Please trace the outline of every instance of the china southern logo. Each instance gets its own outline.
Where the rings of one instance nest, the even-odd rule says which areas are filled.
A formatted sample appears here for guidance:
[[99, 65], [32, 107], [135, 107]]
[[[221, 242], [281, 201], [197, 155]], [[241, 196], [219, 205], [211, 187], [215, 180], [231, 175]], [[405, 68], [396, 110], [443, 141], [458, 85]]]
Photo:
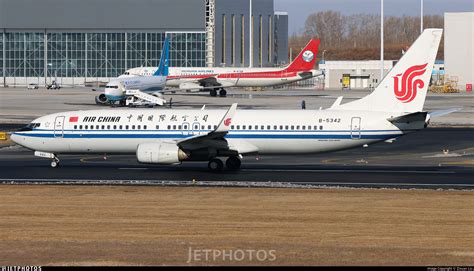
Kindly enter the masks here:
[[303, 60], [306, 62], [311, 62], [313, 60], [314, 56], [313, 52], [312, 52], [308, 50], [304, 52], [302, 56]]
[[[415, 65], [407, 69], [403, 74], [401, 73], [394, 76], [394, 93], [397, 99], [404, 103], [410, 102], [416, 97], [418, 89], [424, 87], [424, 82], [420, 79], [415, 78], [425, 74], [426, 70], [427, 63], [422, 65]], [[402, 78], [400, 83], [400, 75]]]

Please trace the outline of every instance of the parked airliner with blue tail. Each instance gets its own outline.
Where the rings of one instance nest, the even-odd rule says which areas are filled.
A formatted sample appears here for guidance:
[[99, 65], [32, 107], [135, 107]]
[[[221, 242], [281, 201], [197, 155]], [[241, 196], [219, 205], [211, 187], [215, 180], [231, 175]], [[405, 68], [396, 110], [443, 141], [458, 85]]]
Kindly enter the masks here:
[[59, 154], [135, 154], [139, 163], [158, 164], [177, 164], [187, 161], [208, 161], [209, 170], [218, 171], [225, 168], [221, 158], [226, 158], [225, 164], [228, 169], [235, 170], [240, 169], [242, 156], [253, 154], [278, 154], [297, 155], [336, 151], [394, 139], [408, 133], [424, 129], [434, 114], [445, 114], [451, 111], [431, 113], [422, 110], [425, 100], [433, 66], [442, 34], [442, 29], [426, 29], [372, 93], [362, 99], [343, 104], [339, 98], [331, 108], [323, 110], [237, 110], [237, 104], [232, 104], [228, 110], [142, 109], [115, 109], [63, 112], [40, 117], [23, 129], [11, 135], [11, 139], [18, 144], [35, 151], [35, 155], [51, 159], [51, 167], [59, 166]]
[[[125, 105], [126, 96], [145, 96], [161, 106], [166, 101], [161, 98], [161, 93], [165, 87], [168, 74], [169, 48], [169, 39], [165, 37], [165, 39], [159, 65], [157, 69], [150, 76], [128, 75], [122, 75], [117, 78], [110, 81], [106, 86], [104, 92], [96, 97], [96, 103], [101, 104], [113, 104], [117, 102], [122, 105]], [[126, 92], [130, 90], [130, 94]]]

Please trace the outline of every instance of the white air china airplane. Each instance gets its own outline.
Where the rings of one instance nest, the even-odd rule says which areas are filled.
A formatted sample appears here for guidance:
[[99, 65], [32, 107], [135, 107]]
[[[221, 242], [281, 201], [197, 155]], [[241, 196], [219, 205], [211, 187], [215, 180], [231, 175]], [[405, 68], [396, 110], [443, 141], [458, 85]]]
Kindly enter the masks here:
[[[217, 90], [221, 89], [218, 94], [223, 97], [226, 96], [226, 87], [262, 87], [286, 84], [307, 79], [313, 77], [322, 75], [323, 73], [314, 69], [320, 41], [312, 39], [300, 53], [296, 59], [286, 67], [282, 68], [239, 68], [235, 67], [221, 68], [210, 68], [206, 67], [196, 68], [187, 68], [169, 67], [169, 72], [166, 84], [167, 87], [173, 87], [185, 90], [210, 91], [210, 96], [217, 96]], [[157, 68], [145, 67], [140, 67], [127, 70], [123, 76], [137, 75], [138, 76], [148, 76], [154, 73]]]
[[21, 130], [12, 134], [11, 139], [18, 144], [35, 151], [35, 155], [52, 159], [51, 167], [55, 167], [59, 164], [58, 154], [87, 154], [91, 153], [110, 154], [118, 153], [127, 154], [135, 154], [140, 163], [161, 164], [178, 164], [184, 161], [209, 161], [208, 165], [211, 170], [217, 171], [223, 169], [224, 163], [218, 158], [227, 158], [226, 165], [228, 169], [235, 170], [240, 168], [242, 156], [252, 154], [286, 154], [291, 155], [310, 154], [347, 149], [383, 141], [392, 141], [396, 138], [408, 133], [424, 129], [432, 116], [446, 114], [456, 110], [447, 110], [433, 113], [423, 112], [423, 107], [432, 70], [442, 33], [442, 29], [426, 29], [372, 93], [361, 99], [340, 105], [341, 98], [337, 99], [331, 108], [323, 110], [236, 110], [237, 104], [233, 104], [228, 110], [117, 109], [63, 112], [40, 117]]
[[[122, 75], [117, 78], [110, 81], [106, 86], [103, 93], [95, 97], [97, 104], [113, 104], [118, 101], [121, 105], [125, 105], [125, 101], [127, 97], [127, 90], [134, 90], [138, 91], [138, 94], [148, 94], [160, 97], [162, 91], [165, 87], [168, 73], [169, 45], [169, 41], [167, 37], [163, 44], [163, 48], [159, 66], [153, 73], [148, 76], [126, 75]], [[160, 98], [161, 99], [153, 99], [159, 103], [159, 105], [163, 105], [164, 100]]]

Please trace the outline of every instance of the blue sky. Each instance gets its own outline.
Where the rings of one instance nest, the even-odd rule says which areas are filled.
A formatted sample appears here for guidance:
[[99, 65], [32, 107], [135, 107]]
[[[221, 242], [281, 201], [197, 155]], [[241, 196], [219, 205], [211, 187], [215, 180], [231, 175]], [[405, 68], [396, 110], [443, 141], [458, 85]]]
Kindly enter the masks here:
[[[380, 14], [380, 0], [274, 0], [274, 6], [276, 11], [287, 11], [289, 14], [289, 30], [290, 34], [300, 31], [304, 27], [304, 23], [308, 15], [315, 12], [327, 10], [339, 11], [344, 14], [356, 14], [360, 13], [373, 14]], [[445, 12], [461, 12], [474, 11], [474, 0], [424, 0], [424, 14], [429, 15], [437, 14], [441, 15]], [[420, 12], [420, 0], [384, 0], [384, 14], [390, 16], [400, 16], [404, 15], [419, 16]]]

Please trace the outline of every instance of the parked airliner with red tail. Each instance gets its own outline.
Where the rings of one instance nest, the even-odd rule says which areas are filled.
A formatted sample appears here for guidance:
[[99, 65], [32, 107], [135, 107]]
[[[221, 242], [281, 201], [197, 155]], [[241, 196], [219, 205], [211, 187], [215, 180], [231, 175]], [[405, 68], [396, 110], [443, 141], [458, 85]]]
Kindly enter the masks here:
[[[276, 154], [297, 155], [336, 151], [384, 141], [391, 141], [405, 134], [424, 129], [428, 124], [431, 117], [453, 112], [449, 110], [438, 112], [425, 112], [423, 108], [434, 63], [442, 33], [442, 29], [426, 29], [372, 93], [361, 99], [342, 104], [339, 98], [332, 107], [324, 110], [237, 110], [237, 104], [233, 104], [228, 110], [186, 109], [116, 109], [66, 112], [53, 114], [38, 118], [25, 128], [11, 135], [11, 139], [18, 144], [35, 151], [36, 156], [52, 159], [51, 166], [56, 167], [59, 162], [58, 155], [66, 153], [78, 154], [107, 153], [135, 154], [139, 163], [160, 164], [178, 164], [184, 161], [208, 161], [208, 168], [215, 171], [223, 170], [224, 164], [220, 158], [226, 158], [226, 168], [233, 170], [240, 169], [242, 156], [253, 154]], [[306, 58], [305, 62], [310, 64], [311, 55], [303, 53], [299, 55]]]
[[[322, 72], [315, 69], [316, 58], [320, 41], [312, 39], [304, 48], [293, 62], [287, 66], [282, 68], [265, 68], [213, 67], [187, 68], [169, 67], [166, 85], [167, 87], [178, 88], [183, 90], [210, 91], [211, 96], [216, 96], [219, 89], [219, 96], [226, 96], [226, 92], [225, 88], [232, 87], [267, 87], [290, 83], [322, 75]], [[127, 70], [123, 76], [149, 76], [154, 74], [157, 68], [142, 67]]]

